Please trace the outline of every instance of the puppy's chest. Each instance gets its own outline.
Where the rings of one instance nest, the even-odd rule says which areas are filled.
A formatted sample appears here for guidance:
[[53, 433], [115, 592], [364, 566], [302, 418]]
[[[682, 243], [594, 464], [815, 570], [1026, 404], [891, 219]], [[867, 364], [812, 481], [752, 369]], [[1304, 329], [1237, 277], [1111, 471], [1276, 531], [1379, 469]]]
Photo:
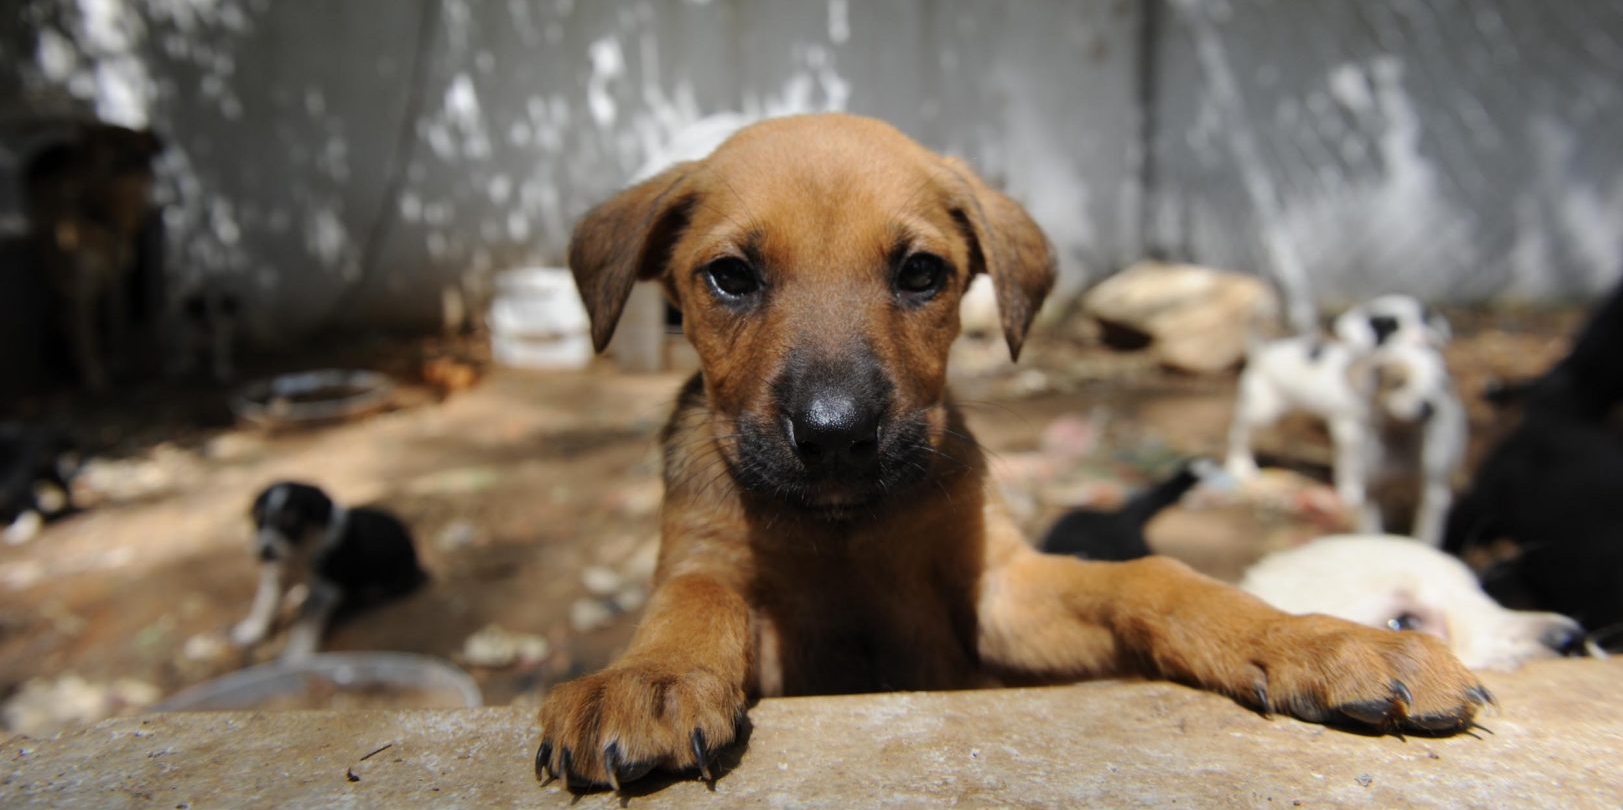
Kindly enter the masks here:
[[946, 581], [928, 568], [911, 572], [859, 570], [848, 564], [798, 566], [794, 583], [772, 575], [759, 583], [752, 601], [759, 692], [768, 695], [835, 694], [896, 690], [961, 688], [977, 685], [978, 669], [974, 652], [973, 613], [969, 588]]

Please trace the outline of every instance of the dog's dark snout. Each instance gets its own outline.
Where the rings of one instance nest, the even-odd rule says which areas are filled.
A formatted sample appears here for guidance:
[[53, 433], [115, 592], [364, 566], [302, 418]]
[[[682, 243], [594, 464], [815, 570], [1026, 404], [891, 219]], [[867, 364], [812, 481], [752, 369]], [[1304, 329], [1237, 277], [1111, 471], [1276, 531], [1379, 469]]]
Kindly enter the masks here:
[[817, 392], [789, 417], [796, 452], [807, 465], [827, 467], [841, 466], [860, 467], [872, 462], [877, 454], [881, 409], [850, 392], [832, 389]]
[[1560, 625], [1547, 630], [1540, 638], [1540, 643], [1563, 656], [1582, 656], [1587, 654], [1587, 636], [1584, 630], [1580, 627], [1572, 625]]
[[1427, 421], [1431, 419], [1436, 412], [1436, 406], [1430, 400], [1422, 402], [1418, 417], [1420, 421]]
[[278, 559], [277, 551], [274, 547], [267, 544], [260, 546], [258, 555], [261, 562], [272, 562]]
[[1400, 327], [1395, 317], [1383, 315], [1369, 317], [1370, 326], [1374, 334], [1376, 345], [1381, 345]]

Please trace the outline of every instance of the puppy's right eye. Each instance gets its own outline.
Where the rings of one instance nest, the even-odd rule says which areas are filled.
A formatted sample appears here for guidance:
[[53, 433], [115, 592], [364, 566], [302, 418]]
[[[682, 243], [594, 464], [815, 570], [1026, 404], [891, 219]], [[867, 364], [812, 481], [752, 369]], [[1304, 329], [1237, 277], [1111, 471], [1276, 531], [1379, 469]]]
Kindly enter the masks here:
[[737, 299], [750, 295], [760, 289], [760, 282], [753, 269], [741, 259], [729, 257], [716, 260], [705, 266], [702, 272], [713, 290], [724, 298]]
[[1387, 622], [1387, 626], [1391, 629], [1396, 630], [1418, 630], [1422, 622], [1420, 617], [1412, 613], [1405, 612], [1391, 619]]

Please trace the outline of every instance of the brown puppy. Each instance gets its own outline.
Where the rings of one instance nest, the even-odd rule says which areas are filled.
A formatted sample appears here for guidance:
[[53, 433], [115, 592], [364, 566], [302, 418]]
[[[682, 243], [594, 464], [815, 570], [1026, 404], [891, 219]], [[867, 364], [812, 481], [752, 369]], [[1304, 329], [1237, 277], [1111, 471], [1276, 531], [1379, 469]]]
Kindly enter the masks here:
[[985, 460], [944, 390], [945, 361], [958, 328], [958, 300], [975, 272], [992, 275], [1010, 351], [1016, 355], [1053, 276], [1053, 258], [1044, 236], [1017, 203], [983, 185], [961, 163], [931, 153], [884, 123], [840, 114], [775, 119], [743, 130], [704, 161], [679, 165], [591, 210], [576, 228], [570, 260], [602, 349], [636, 279], [658, 279], [680, 308], [702, 370], [683, 390], [665, 434], [663, 537], [654, 593], [628, 651], [609, 668], [552, 689], [541, 710], [536, 774], [563, 777], [570, 786], [620, 785], [657, 767], [708, 771], [711, 757], [732, 741], [751, 697], [911, 689], [949, 689], [1127, 675], [1169, 679], [1224, 693], [1247, 705], [1313, 720], [1430, 731], [1466, 729], [1488, 695], [1437, 639], [1315, 616], [1293, 617], [1165, 558], [1102, 564], [1039, 553], [1018, 532], [985, 476]]

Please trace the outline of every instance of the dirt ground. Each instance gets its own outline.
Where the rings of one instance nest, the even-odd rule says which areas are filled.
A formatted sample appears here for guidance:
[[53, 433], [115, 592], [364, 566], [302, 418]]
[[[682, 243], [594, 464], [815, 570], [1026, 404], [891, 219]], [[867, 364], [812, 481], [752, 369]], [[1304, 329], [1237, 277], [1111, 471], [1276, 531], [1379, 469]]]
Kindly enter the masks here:
[[[341, 425], [273, 433], [232, 423], [224, 391], [205, 385], [153, 384], [95, 401], [66, 393], [9, 404], [0, 418], [29, 418], [65, 425], [100, 454], [76, 486], [84, 507], [24, 544], [0, 547], [0, 699], [32, 679], [75, 675], [95, 684], [133, 677], [164, 694], [275, 655], [275, 641], [248, 652], [229, 647], [225, 634], [246, 612], [257, 580], [245, 512], [257, 490], [278, 479], [316, 482], [347, 504], [383, 504], [410, 524], [433, 581], [406, 599], [349, 617], [330, 633], [327, 650], [400, 650], [438, 655], [464, 664], [481, 685], [487, 705], [536, 700], [547, 684], [604, 665], [629, 636], [656, 534], [659, 496], [657, 434], [683, 373], [625, 376], [603, 362], [583, 372], [543, 373], [490, 369], [475, 386], [446, 395], [421, 381], [423, 360], [450, 355], [484, 367], [478, 340], [347, 341], [340, 350], [262, 364], [254, 371], [338, 365], [384, 369], [403, 382], [394, 410]], [[1068, 505], [1108, 505], [1191, 454], [1221, 454], [1235, 376], [1194, 377], [1165, 371], [1144, 353], [1113, 353], [1060, 328], [1038, 336], [1018, 368], [1004, 366], [956, 380], [957, 392], [1019, 515], [1035, 533]], [[1326, 487], [1328, 443], [1317, 426], [1299, 420], [1268, 434], [1261, 456], [1296, 471], [1277, 500], [1203, 495], [1163, 514], [1149, 528], [1152, 545], [1216, 576], [1233, 580], [1258, 556], [1343, 526]], [[1473, 462], [1506, 422], [1475, 396], [1487, 378], [1535, 375], [1562, 353], [1579, 311], [1451, 312], [1458, 336], [1448, 356], [1472, 414]], [[479, 666], [464, 659], [465, 640], [490, 625], [547, 639], [548, 652], [505, 666]]]

